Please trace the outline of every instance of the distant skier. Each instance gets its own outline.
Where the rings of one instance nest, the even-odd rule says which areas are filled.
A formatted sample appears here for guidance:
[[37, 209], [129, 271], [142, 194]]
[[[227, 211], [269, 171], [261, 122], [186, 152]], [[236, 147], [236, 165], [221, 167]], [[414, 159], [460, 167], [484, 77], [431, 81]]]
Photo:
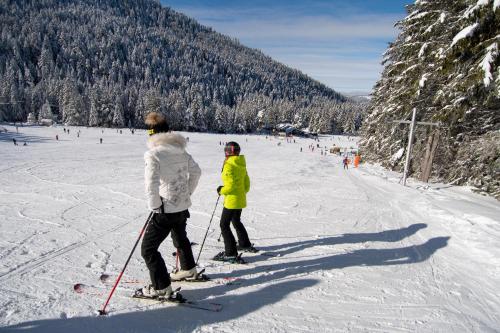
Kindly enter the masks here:
[[56, 135], [56, 140], [58, 140], [58, 135]]
[[103, 140], [104, 139], [100, 138], [100, 144], [102, 144]]
[[15, 138], [11, 139], [13, 140], [14, 145], [18, 145], [16, 139]]
[[[224, 201], [224, 206], [220, 221], [221, 232], [224, 240], [225, 250], [216, 255], [213, 260], [228, 261], [236, 260], [238, 253], [238, 249], [250, 252], [257, 252], [250, 242], [247, 232], [241, 221], [241, 217], [242, 209], [246, 207], [246, 194], [250, 188], [250, 180], [246, 168], [246, 161], [244, 156], [240, 154], [240, 147], [238, 143], [234, 142], [228, 142], [224, 148], [225, 156], [222, 172], [222, 176], [223, 186], [217, 187], [217, 194], [225, 196]], [[238, 240], [238, 247], [230, 228], [231, 221], [236, 231]]]
[[343, 160], [343, 163], [344, 169], [348, 169], [349, 160], [347, 156], [345, 156]]
[[[141, 248], [141, 254], [145, 261], [150, 273], [151, 284], [144, 287], [140, 290], [144, 296], [153, 297], [161, 296], [168, 298], [172, 293], [171, 280], [175, 281], [197, 276], [197, 272], [190, 242], [186, 233], [186, 222], [190, 215], [188, 209], [191, 205], [190, 197], [196, 188], [201, 174], [199, 166], [185, 150], [186, 140], [181, 135], [169, 132], [169, 126], [164, 116], [160, 113], [152, 112], [146, 116], [145, 122], [149, 129], [148, 151], [144, 154], [145, 166], [145, 181], [148, 206], [154, 213], [144, 235]], [[171, 231], [172, 240], [179, 253], [181, 270], [176, 273], [169, 275], [164, 261], [158, 249]]]
[[27, 146], [27, 144], [28, 143], [24, 142], [23, 146]]

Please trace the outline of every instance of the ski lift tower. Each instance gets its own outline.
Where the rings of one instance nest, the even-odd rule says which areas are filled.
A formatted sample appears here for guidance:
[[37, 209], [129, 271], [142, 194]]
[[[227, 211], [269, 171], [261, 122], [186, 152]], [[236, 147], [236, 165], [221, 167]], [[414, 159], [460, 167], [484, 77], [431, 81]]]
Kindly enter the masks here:
[[[406, 186], [406, 182], [409, 168], [409, 164], [411, 159], [411, 154], [412, 150], [414, 133], [416, 125], [420, 125], [433, 126], [439, 127], [440, 125], [439, 123], [423, 122], [416, 122], [416, 108], [413, 108], [412, 113], [412, 121], [404, 120], [396, 120], [392, 122], [396, 123], [405, 124], [410, 124], [410, 130], [409, 134], [407, 151], [404, 169], [403, 176], [403, 186]], [[437, 139], [433, 136], [429, 139], [431, 139], [430, 150], [428, 149], [427, 155], [429, 155], [427, 159], [431, 161], [429, 164], [433, 163], [432, 162], [433, 153], [437, 144]], [[426, 169], [427, 179], [430, 173], [431, 165], [427, 165], [425, 171]]]

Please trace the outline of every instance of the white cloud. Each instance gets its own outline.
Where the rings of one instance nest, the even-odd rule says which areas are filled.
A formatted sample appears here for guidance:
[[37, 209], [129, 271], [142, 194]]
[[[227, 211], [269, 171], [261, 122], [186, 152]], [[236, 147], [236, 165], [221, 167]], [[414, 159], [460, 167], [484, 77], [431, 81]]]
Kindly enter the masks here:
[[329, 39], [334, 38], [386, 38], [391, 41], [397, 33], [394, 23], [400, 18], [394, 15], [360, 15], [344, 17], [320, 16], [300, 16], [293, 13], [288, 13], [281, 15], [267, 9], [255, 9], [246, 11], [238, 10], [201, 10], [187, 7], [182, 9], [184, 13], [195, 18], [205, 25], [211, 26], [217, 31], [241, 39], [254, 39], [297, 38]]
[[179, 7], [174, 9], [194, 18], [203, 25], [212, 27], [215, 31], [239, 39], [241, 43], [247, 46], [260, 49], [266, 54], [290, 67], [298, 69], [315, 79], [338, 91], [364, 90], [369, 91], [378, 79], [382, 69], [380, 62], [388, 42], [394, 40], [398, 32], [393, 24], [402, 17], [395, 15], [384, 14], [374, 15], [370, 14], [318, 15], [304, 15], [300, 8], [289, 8], [285, 11], [271, 8], [251, 8], [247, 9], [227, 8], [211, 8]]

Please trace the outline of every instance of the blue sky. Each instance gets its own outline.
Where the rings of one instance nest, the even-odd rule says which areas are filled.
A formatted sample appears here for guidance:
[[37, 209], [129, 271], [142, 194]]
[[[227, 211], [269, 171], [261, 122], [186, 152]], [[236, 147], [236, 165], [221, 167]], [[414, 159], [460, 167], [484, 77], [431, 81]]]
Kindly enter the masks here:
[[266, 54], [290, 67], [298, 69], [315, 79], [340, 92], [369, 92], [379, 77], [382, 69], [380, 62], [389, 42], [393, 41], [398, 32], [394, 26], [395, 22], [405, 17], [405, 5], [413, 3], [412, 0], [314, 0], [307, 1], [285, 0], [264, 1], [260, 0], [234, 1], [224, 0], [161, 0], [162, 4], [192, 17], [202, 24], [210, 27], [219, 32], [236, 38], [244, 45], [262, 50]]

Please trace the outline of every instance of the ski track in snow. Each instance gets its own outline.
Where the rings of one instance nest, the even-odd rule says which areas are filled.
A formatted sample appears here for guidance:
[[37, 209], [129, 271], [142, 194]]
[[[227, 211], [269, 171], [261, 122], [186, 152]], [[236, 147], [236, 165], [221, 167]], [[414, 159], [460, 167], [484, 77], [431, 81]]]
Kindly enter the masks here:
[[[307, 148], [314, 140], [297, 138], [295, 145], [272, 137], [184, 133], [191, 138], [188, 149], [203, 170], [199, 186], [193, 196], [187, 231], [196, 257], [213, 211], [223, 155], [219, 142], [238, 141], [246, 157], [252, 185], [242, 219], [252, 240], [262, 254], [243, 254], [249, 264], [241, 265], [213, 262], [208, 259], [223, 249], [223, 242], [217, 242], [222, 199], [216, 209], [200, 261], [214, 281], [196, 284], [182, 283], [183, 294], [190, 299], [221, 303], [225, 307], [219, 314], [173, 306], [138, 303], [128, 296], [137, 285], [125, 283], [119, 286], [108, 308], [114, 312], [109, 317], [96, 319], [92, 313], [103, 304], [111, 286], [98, 281], [101, 273], [117, 276], [147, 216], [143, 194], [142, 171], [146, 137], [143, 131], [121, 135], [112, 130], [78, 128], [82, 131], [80, 138], [62, 133], [61, 127], [21, 127], [19, 131], [53, 138], [57, 132], [62, 140], [35, 143], [23, 148], [0, 141], [3, 157], [0, 163], [0, 207], [2, 235], [0, 239], [0, 326], [0, 331], [83, 332], [91, 331], [150, 332], [178, 331], [189, 332], [383, 332], [452, 331], [497, 332], [500, 325], [500, 297], [497, 291], [500, 280], [499, 222], [500, 208], [498, 202], [450, 186], [421, 184], [411, 179], [406, 189], [397, 183], [399, 175], [366, 164], [357, 169], [342, 170], [341, 157], [310, 152]], [[123, 279], [148, 281], [148, 274], [138, 246]], [[321, 146], [355, 147], [355, 142], [345, 137], [321, 137]], [[171, 241], [167, 240], [160, 248], [169, 270], [176, 266]], [[71, 287], [78, 282], [90, 286], [90, 294], [75, 294]], [[232, 285], [218, 283], [226, 277], [240, 279], [240, 283]], [[107, 145], [96, 145], [100, 136]]]

